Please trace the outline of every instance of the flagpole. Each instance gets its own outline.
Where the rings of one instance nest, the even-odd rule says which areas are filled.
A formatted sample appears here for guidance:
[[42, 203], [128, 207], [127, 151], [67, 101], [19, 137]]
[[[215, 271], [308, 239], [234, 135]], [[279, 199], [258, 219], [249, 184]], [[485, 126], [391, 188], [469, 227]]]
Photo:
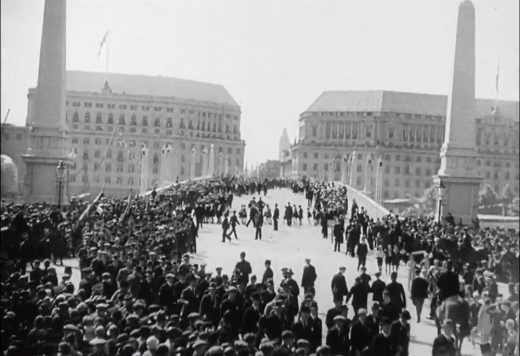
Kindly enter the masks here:
[[107, 32], [106, 47], [106, 55], [105, 72], [105, 81], [108, 81], [108, 77], [109, 61], [109, 47], [110, 37], [108, 33]]

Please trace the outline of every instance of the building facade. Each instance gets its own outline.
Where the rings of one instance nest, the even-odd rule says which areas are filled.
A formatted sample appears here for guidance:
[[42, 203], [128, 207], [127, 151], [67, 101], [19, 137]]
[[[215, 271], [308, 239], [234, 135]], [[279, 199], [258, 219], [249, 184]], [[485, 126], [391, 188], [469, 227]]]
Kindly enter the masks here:
[[280, 177], [280, 173], [281, 163], [279, 160], [267, 160], [267, 161], [259, 165], [259, 167], [258, 174], [260, 178], [264, 178], [273, 179]]
[[[400, 198], [417, 197], [422, 195], [425, 189], [432, 185], [432, 178], [440, 167], [440, 149], [444, 139], [444, 133], [447, 97], [439, 95], [405, 93], [386, 91], [325, 91], [299, 118], [299, 141], [290, 147], [290, 155], [286, 161], [290, 168], [286, 170], [286, 176], [303, 176], [334, 180], [343, 180], [357, 189], [365, 190], [372, 196], [379, 190], [379, 201]], [[475, 140], [479, 154], [477, 165], [484, 184], [489, 184], [499, 192], [507, 183], [518, 196], [519, 170], [518, 160], [519, 148], [519, 102], [476, 99], [475, 115], [477, 127]]]
[[[96, 194], [103, 188], [107, 195], [127, 195], [132, 189], [135, 193], [144, 185], [148, 190], [160, 184], [161, 165], [167, 165], [172, 172], [167, 172], [170, 181], [189, 179], [207, 174], [210, 150], [213, 146], [214, 163], [213, 172], [218, 175], [225, 174], [242, 174], [245, 143], [240, 137], [240, 107], [223, 86], [183, 79], [120, 74], [67, 71], [66, 116], [70, 149], [74, 158], [69, 174], [69, 188], [72, 195], [89, 192]], [[18, 157], [27, 151], [27, 141], [17, 138], [26, 128], [5, 127], [10, 139], [12, 130], [20, 145], [14, 149], [7, 149], [9, 144], [2, 139], [2, 151], [14, 158], [22, 175], [25, 168]], [[31, 112], [33, 90], [29, 89], [29, 116]], [[163, 154], [166, 147], [171, 151], [168, 155]], [[167, 156], [172, 162], [164, 162]], [[146, 182], [142, 184], [143, 176]]]

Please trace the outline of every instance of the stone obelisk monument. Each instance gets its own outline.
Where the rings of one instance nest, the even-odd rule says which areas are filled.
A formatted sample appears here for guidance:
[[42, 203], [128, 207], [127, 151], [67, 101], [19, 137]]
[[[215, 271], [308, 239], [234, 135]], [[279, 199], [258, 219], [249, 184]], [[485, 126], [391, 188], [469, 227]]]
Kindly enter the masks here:
[[458, 11], [453, 77], [448, 100], [444, 142], [440, 152], [441, 166], [433, 181], [439, 192], [436, 215], [444, 216], [449, 212], [454, 216], [457, 222], [461, 219], [464, 224], [468, 224], [478, 211], [478, 193], [481, 180], [475, 168], [476, 147], [475, 140], [475, 10], [471, 1], [465, 0], [460, 5]]
[[[67, 144], [67, 132], [65, 116], [66, 64], [66, 0], [46, 0], [45, 2], [37, 88], [29, 89], [28, 102], [27, 125], [30, 137], [28, 152], [22, 156], [27, 168], [24, 184], [24, 191], [25, 199], [30, 202], [42, 202], [55, 203], [59, 200], [66, 204], [67, 187], [66, 176], [58, 179], [57, 167], [60, 161], [64, 162], [66, 167], [69, 162]], [[62, 195], [60, 200], [58, 197], [59, 191]]]

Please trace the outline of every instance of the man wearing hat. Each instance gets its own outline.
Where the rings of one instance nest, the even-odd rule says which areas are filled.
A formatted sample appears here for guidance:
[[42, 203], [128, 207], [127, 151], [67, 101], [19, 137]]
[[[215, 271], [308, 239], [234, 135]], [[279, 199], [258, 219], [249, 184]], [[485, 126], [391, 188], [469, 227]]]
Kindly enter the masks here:
[[348, 355], [348, 351], [350, 348], [349, 332], [350, 322], [347, 318], [342, 315], [338, 315], [334, 317], [334, 326], [328, 331], [326, 339], [326, 344], [331, 348], [332, 354], [337, 355]]
[[376, 280], [372, 283], [371, 287], [371, 291], [373, 295], [372, 300], [381, 303], [383, 302], [383, 292], [386, 286], [385, 282], [380, 279], [381, 274], [380, 270], [375, 273]]
[[347, 296], [349, 292], [344, 274], [346, 270], [346, 267], [342, 266], [341, 266], [338, 273], [334, 275], [331, 284], [333, 299], [339, 299], [343, 301], [344, 296]]
[[273, 280], [273, 278], [274, 274], [271, 268], [271, 261], [269, 260], [265, 260], [264, 264], [265, 268], [262, 279], [262, 284], [264, 284], [264, 286], [269, 279]]
[[432, 349], [432, 356], [455, 356], [457, 351], [453, 334], [454, 327], [452, 319], [446, 319], [443, 321], [441, 334], [436, 337], [433, 342]]
[[395, 356], [396, 354], [392, 347], [391, 339], [390, 338], [392, 322], [390, 318], [383, 317], [381, 320], [381, 330], [379, 334], [374, 337], [371, 344], [371, 356]]
[[159, 305], [164, 306], [169, 313], [173, 312], [174, 304], [175, 300], [174, 295], [174, 288], [175, 276], [172, 274], [167, 274], [165, 279], [165, 283], [160, 287], [159, 292]]
[[368, 348], [372, 340], [371, 332], [367, 323], [367, 310], [363, 308], [360, 308], [357, 313], [358, 319], [352, 323], [351, 332], [351, 355], [357, 356], [358, 355], [362, 355], [366, 348]]
[[401, 356], [408, 356], [408, 352], [410, 337], [410, 326], [409, 321], [411, 318], [410, 314], [407, 310], [403, 309], [400, 313], [399, 320], [394, 321], [391, 327], [391, 331], [390, 336], [392, 344], [392, 348]]
[[249, 281], [249, 276], [252, 272], [252, 269], [250, 264], [246, 259], [245, 261], [246, 253], [241, 251], [240, 256], [240, 261], [236, 263], [235, 269], [238, 269], [240, 272], [240, 277], [238, 281], [238, 283], [242, 284], [247, 285]]
[[303, 269], [301, 286], [304, 290], [304, 294], [307, 294], [308, 292], [315, 293], [314, 286], [317, 276], [315, 268], [311, 263], [311, 259], [307, 258], [306, 257], [305, 262], [306, 263]]

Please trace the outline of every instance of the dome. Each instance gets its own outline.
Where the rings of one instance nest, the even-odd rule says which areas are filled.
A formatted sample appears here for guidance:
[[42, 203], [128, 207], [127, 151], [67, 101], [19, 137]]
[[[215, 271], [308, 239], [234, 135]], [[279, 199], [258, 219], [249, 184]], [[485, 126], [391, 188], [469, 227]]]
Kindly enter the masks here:
[[11, 157], [1, 154], [1, 192], [2, 196], [6, 195], [17, 194], [18, 192], [18, 170], [15, 163]]

